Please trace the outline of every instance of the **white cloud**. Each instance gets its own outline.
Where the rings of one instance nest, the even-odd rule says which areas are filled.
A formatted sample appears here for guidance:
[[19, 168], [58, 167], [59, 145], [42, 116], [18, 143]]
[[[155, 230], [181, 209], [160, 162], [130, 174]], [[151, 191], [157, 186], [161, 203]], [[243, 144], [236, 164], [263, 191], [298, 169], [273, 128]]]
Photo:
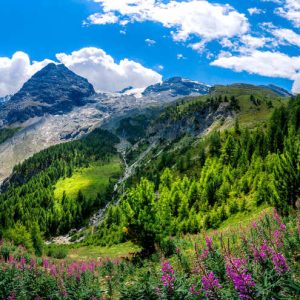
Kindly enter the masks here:
[[147, 46], [152, 46], [156, 44], [156, 41], [148, 38], [144, 40], [146, 41], [145, 42], [149, 45]]
[[249, 35], [245, 35], [241, 37], [241, 41], [243, 44], [244, 45], [239, 48], [239, 52], [243, 53], [250, 52], [251, 52], [259, 48], [261, 48], [265, 46], [268, 41], [268, 39], [264, 37], [256, 37]]
[[288, 29], [273, 29], [275, 30], [271, 30], [271, 33], [279, 39], [279, 42], [283, 43], [286, 42], [289, 44], [295, 45], [300, 47], [300, 35], [296, 33], [292, 30]]
[[0, 57], [0, 97], [16, 93], [29, 78], [38, 71], [52, 61], [50, 60], [45, 60], [38, 62], [34, 61], [31, 63], [29, 56], [23, 52], [16, 52], [11, 58], [7, 57]]
[[[185, 41], [191, 37], [196, 36], [204, 43], [216, 39], [241, 35], [248, 31], [249, 27], [248, 21], [245, 15], [237, 11], [229, 5], [213, 4], [205, 0], [195, 0], [179, 2], [180, 1], [170, 1], [166, 4], [161, 1], [157, 0], [92, 0], [101, 4], [103, 12], [96, 15], [100, 18], [107, 13], [112, 13], [119, 17], [119, 23], [124, 22], [138, 22], [151, 21], [161, 23], [164, 27], [172, 29], [172, 36], [175, 41]], [[88, 20], [93, 24], [97, 24], [97, 18]], [[195, 43], [193, 48], [201, 48], [202, 44]]]
[[270, 2], [278, 4], [281, 4], [283, 2], [280, 0], [261, 0], [261, 2]]
[[83, 48], [70, 54], [60, 53], [56, 55], [58, 60], [74, 72], [88, 79], [93, 84], [95, 89], [99, 91], [116, 91], [121, 90], [129, 86], [136, 88], [142, 88], [161, 81], [162, 80], [162, 76], [156, 72], [141, 65], [141, 64], [126, 58], [117, 63], [111, 56], [101, 49], [91, 47], [87, 48]]
[[282, 17], [287, 19], [292, 22], [295, 27], [300, 27], [300, 0], [284, 0], [283, 6], [276, 9], [275, 12]]
[[178, 56], [176, 56], [178, 60], [182, 60], [187, 58], [182, 54], [180, 53], [178, 54], [176, 55]]
[[221, 39], [220, 43], [223, 48], [227, 48], [235, 52], [244, 53], [242, 54], [250, 53], [256, 50], [257, 49], [265, 47], [267, 43], [272, 42], [272, 39], [264, 37], [256, 37], [249, 34], [245, 35], [244, 35], [237, 40], [233, 41], [227, 38]]
[[262, 9], [258, 9], [260, 8], [252, 7], [254, 8], [249, 8], [248, 11], [250, 15], [258, 14], [262, 14], [266, 12]]
[[113, 24], [118, 22], [119, 20], [117, 16], [113, 13], [111, 12], [107, 12], [109, 13], [101, 14], [97, 13], [89, 16], [87, 22], [85, 21], [84, 23], [85, 25], [90, 23], [95, 24], [102, 25], [109, 24]]
[[248, 55], [234, 56], [219, 56], [219, 58], [211, 63], [211, 65], [225, 68], [235, 70], [233, 71], [240, 72], [245, 71], [249, 73], [262, 75], [263, 76], [285, 78], [289, 79], [294, 81], [293, 90], [294, 93], [300, 93], [300, 56], [295, 56], [291, 57], [283, 53], [278, 52], [262, 51], [254, 51]]

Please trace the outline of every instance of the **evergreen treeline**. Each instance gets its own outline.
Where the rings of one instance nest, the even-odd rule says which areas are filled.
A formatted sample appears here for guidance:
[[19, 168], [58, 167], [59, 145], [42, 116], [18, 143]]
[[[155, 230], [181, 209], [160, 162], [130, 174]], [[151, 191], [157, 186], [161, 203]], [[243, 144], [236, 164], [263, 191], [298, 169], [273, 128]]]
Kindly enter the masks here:
[[118, 141], [117, 137], [107, 131], [97, 129], [80, 140], [69, 142], [51, 147], [36, 154], [22, 163], [14, 168], [12, 177], [3, 187], [3, 191], [0, 195], [0, 234], [9, 235], [8, 237], [14, 237], [15, 240], [33, 230], [37, 232], [41, 231], [47, 236], [66, 232], [72, 228], [80, 226], [86, 217], [99, 206], [104, 205], [105, 195], [98, 195], [96, 199], [87, 199], [80, 191], [76, 199], [69, 199], [64, 192], [62, 199], [55, 199], [54, 194], [54, 185], [61, 178], [70, 177], [76, 168], [85, 167], [96, 161], [108, 162], [113, 154], [116, 154], [115, 145]]
[[[300, 192], [300, 96], [299, 98], [290, 100], [288, 107], [282, 107], [275, 109], [266, 127], [253, 130], [241, 129], [237, 121], [234, 128], [221, 133], [216, 131], [212, 133], [200, 143], [197, 156], [190, 164], [199, 166], [198, 173], [193, 176], [186, 176], [186, 168], [180, 169], [180, 159], [191, 161], [189, 154], [182, 153], [181, 157], [164, 158], [150, 174], [150, 179], [142, 178], [135, 187], [128, 189], [120, 205], [110, 207], [105, 219], [89, 242], [97, 241], [101, 244], [124, 241], [130, 239], [140, 244], [144, 249], [153, 250], [155, 242], [162, 242], [165, 237], [182, 233], [195, 233], [202, 229], [216, 228], [230, 216], [240, 211], [252, 210], [264, 203], [275, 207], [285, 214], [295, 205]], [[155, 177], [155, 173], [160, 175]]]
[[20, 128], [1, 128], [0, 131], [0, 144], [4, 142], [8, 139], [12, 137], [19, 129]]

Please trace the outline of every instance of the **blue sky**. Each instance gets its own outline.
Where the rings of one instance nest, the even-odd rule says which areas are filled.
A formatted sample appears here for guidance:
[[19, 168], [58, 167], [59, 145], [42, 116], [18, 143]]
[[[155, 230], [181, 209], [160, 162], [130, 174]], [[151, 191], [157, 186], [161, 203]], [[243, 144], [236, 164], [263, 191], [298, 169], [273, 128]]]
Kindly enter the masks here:
[[176, 0], [38, 0], [9, 0], [1, 2], [0, 19], [0, 96], [15, 92], [34, 73], [52, 60], [62, 62], [75, 72], [87, 78], [99, 90], [117, 90], [130, 85], [140, 88], [165, 78], [179, 75], [211, 84], [227, 84], [235, 82], [244, 82], [258, 84], [274, 83], [294, 92], [300, 92], [300, 0], [252, 0], [246, 1], [230, 0], [226, 1]]

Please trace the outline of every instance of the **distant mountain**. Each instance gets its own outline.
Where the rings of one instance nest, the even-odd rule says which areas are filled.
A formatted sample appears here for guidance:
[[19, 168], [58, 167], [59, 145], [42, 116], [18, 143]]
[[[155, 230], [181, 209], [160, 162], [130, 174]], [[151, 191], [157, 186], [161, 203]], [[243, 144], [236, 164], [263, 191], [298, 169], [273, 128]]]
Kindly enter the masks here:
[[173, 77], [162, 82], [148, 87], [145, 90], [142, 95], [144, 96], [161, 95], [172, 97], [196, 95], [203, 95], [208, 94], [210, 90], [210, 86], [199, 82], [179, 77]]
[[244, 84], [238, 84], [227, 86], [210, 86], [199, 82], [179, 77], [174, 77], [143, 89], [126, 88], [122, 91], [113, 93], [96, 93], [92, 85], [84, 78], [77, 75], [61, 64], [49, 64], [24, 84], [20, 91], [9, 99], [2, 99], [0, 111], [0, 131], [3, 127], [18, 128], [14, 136], [0, 144], [0, 182], [11, 174], [12, 167], [37, 152], [56, 144], [77, 139], [89, 133], [95, 128], [104, 124], [116, 124], [123, 118], [144, 110], [148, 108], [162, 108], [166, 104], [187, 96], [218, 95], [245, 95], [245, 102], [251, 94], [259, 98], [273, 99], [278, 96], [279, 91], [283, 92], [280, 88], [271, 86], [267, 88]]
[[247, 95], [251, 95], [262, 98], [267, 97], [267, 98], [278, 97], [290, 97], [291, 95], [289, 92], [281, 88], [274, 85], [260, 86], [250, 84], [240, 83], [233, 83], [235, 84], [225, 85], [216, 85], [212, 87], [210, 93], [214, 95], [224, 95], [228, 94], [236, 96]]
[[77, 75], [61, 64], [58, 65], [51, 63], [38, 72], [29, 80], [24, 84], [20, 91], [13, 96], [9, 101], [5, 103], [2, 111], [0, 114], [0, 119], [4, 119], [4, 123], [11, 124], [17, 122], [23, 122], [33, 117], [40, 117], [46, 114], [63, 114], [70, 111], [75, 107], [86, 104], [85, 98], [95, 94], [93, 86], [84, 78]]
[[268, 84], [270, 85], [264, 85], [260, 86], [266, 89], [268, 89], [274, 92], [279, 96], [286, 97], [291, 97], [292, 95], [291, 93], [284, 89], [273, 84]]

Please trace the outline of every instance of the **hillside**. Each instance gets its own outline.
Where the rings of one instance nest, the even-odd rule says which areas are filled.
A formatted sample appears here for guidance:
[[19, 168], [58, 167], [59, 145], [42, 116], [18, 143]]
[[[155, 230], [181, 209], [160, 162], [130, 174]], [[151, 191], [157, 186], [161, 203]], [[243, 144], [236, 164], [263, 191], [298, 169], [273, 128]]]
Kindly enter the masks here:
[[[2, 262], [2, 267], [9, 268], [22, 263], [26, 270], [28, 263], [18, 258], [20, 243], [27, 248], [19, 255], [35, 262], [34, 270], [47, 282], [57, 277], [64, 284], [66, 293], [72, 299], [89, 299], [103, 297], [110, 299], [207, 299], [241, 299], [241, 290], [232, 285], [231, 268], [238, 268], [240, 273], [251, 276], [251, 282], [245, 293], [252, 299], [265, 299], [287, 295], [294, 300], [300, 290], [297, 259], [299, 235], [296, 220], [298, 216], [300, 137], [300, 98], [284, 98], [266, 89], [236, 85], [213, 89], [210, 94], [180, 98], [170, 103], [130, 111], [106, 122], [104, 128], [111, 130], [97, 129], [80, 139], [51, 147], [38, 153], [15, 167], [11, 177], [2, 186], [0, 197], [0, 235], [15, 244], [4, 242], [0, 249], [3, 260], [8, 250], [13, 256], [10, 261]], [[218, 289], [207, 287], [208, 297], [203, 290], [205, 276], [214, 276]], [[259, 252], [266, 248], [263, 260], [253, 258], [254, 244]], [[62, 287], [52, 283], [51, 293], [58, 296]], [[51, 256], [40, 263], [33, 254]], [[37, 286], [34, 295], [42, 296], [46, 293]], [[9, 284], [3, 291], [5, 298], [12, 291]], [[261, 276], [262, 270], [271, 274], [267, 279]], [[44, 241], [54, 237], [53, 242], [45, 246]], [[247, 269], [241, 267], [240, 261], [247, 261]], [[65, 259], [62, 265], [55, 259]], [[73, 286], [72, 280], [77, 278], [77, 285]], [[6, 271], [2, 280], [7, 280]]]
[[[9, 237], [21, 235], [22, 230], [30, 233], [34, 226], [47, 237], [68, 232], [71, 228], [80, 228], [92, 213], [105, 206], [114, 184], [118, 178], [120, 170], [120, 162], [116, 156], [116, 151], [115, 147], [118, 142], [118, 138], [106, 131], [98, 129], [80, 140], [54, 146], [35, 155], [21, 164], [16, 166], [11, 176], [2, 186], [2, 192], [0, 196], [0, 205], [1, 209], [0, 216], [0, 234]], [[72, 186], [73, 190], [65, 190], [74, 177], [79, 178], [82, 171], [86, 176], [83, 183]]]

